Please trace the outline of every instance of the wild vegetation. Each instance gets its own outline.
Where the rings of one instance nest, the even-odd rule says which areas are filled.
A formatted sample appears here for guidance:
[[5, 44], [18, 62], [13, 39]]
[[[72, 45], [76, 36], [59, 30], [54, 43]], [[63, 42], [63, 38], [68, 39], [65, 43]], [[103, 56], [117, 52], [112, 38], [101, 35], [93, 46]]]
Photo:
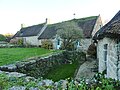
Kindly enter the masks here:
[[42, 43], [41, 47], [47, 49], [53, 49], [53, 45], [52, 41], [49, 40], [45, 40], [40, 43]]
[[6, 39], [6, 37], [4, 35], [0, 34], [0, 41], [5, 41]]
[[64, 83], [60, 83], [62, 82], [60, 81], [57, 82], [57, 87], [55, 83], [56, 82], [54, 82], [50, 84], [39, 84], [43, 82], [41, 80], [43, 79], [37, 79], [37, 80], [33, 78], [27, 79], [24, 77], [19, 78], [13, 77], [9, 77], [4, 74], [0, 74], [0, 89], [3, 90], [7, 90], [12, 87], [14, 86], [19, 87], [21, 86], [26, 88], [22, 90], [30, 90], [30, 88], [35, 88], [31, 90], [45, 90], [47, 89], [54, 90], [58, 89], [56, 90], [119, 90], [120, 88], [120, 81], [117, 81], [113, 79], [109, 79], [105, 78], [103, 74], [98, 73], [98, 74], [95, 75], [93, 79], [92, 78], [90, 82], [88, 82], [84, 79], [80, 79], [82, 80], [80, 81], [79, 82], [70, 78], [66, 79], [66, 83], [62, 84]]

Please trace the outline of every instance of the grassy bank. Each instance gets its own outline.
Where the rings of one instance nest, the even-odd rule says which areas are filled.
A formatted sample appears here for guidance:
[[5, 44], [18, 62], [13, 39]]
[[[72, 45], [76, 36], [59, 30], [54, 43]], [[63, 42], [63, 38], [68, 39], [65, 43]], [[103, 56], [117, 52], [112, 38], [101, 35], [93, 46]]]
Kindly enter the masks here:
[[41, 48], [0, 48], [0, 65], [8, 64], [13, 63], [17, 61], [32, 57], [37, 56], [38, 56], [50, 53], [55, 52], [53, 50], [49, 50]]
[[52, 81], [57, 81], [61, 79], [65, 79], [71, 77], [73, 77], [76, 69], [77, 69], [79, 64], [76, 62], [75, 62], [71, 64], [66, 64], [58, 66], [57, 66], [53, 69], [45, 76], [43, 77], [46, 78], [54, 80]]

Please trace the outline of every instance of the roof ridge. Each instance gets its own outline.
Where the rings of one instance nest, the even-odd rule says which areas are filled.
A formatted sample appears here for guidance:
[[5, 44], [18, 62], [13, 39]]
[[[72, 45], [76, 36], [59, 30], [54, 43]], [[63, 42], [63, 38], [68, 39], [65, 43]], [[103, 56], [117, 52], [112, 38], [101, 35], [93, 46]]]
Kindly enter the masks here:
[[48, 25], [51, 25], [60, 24], [64, 22], [67, 22], [75, 20], [79, 20], [83, 19], [92, 18], [93, 19], [93, 17], [96, 17], [94, 19], [96, 19], [100, 16], [98, 15], [99, 16], [91, 16], [80, 18], [76, 19], [72, 19], [68, 20], [55, 23], [51, 24]]
[[25, 28], [30, 28], [36, 26], [46, 24], [44, 23], [40, 23], [42, 24], [30, 25], [32, 26], [22, 27]]

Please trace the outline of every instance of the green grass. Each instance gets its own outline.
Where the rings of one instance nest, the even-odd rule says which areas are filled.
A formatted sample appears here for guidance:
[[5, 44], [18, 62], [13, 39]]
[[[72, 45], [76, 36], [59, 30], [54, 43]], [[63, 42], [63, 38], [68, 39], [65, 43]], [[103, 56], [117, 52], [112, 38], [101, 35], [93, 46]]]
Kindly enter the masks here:
[[71, 64], [66, 64], [58, 66], [57, 66], [46, 75], [45, 74], [44, 78], [52, 79], [53, 81], [57, 81], [61, 79], [64, 79], [69, 78], [74, 76], [75, 71], [78, 67], [79, 64], [76, 62], [75, 62]]
[[43, 55], [44, 57], [44, 53], [46, 55], [47, 53], [47, 56], [49, 52], [50, 53], [55, 52], [53, 50], [49, 50], [41, 48], [0, 48], [0, 67], [2, 65], [14, 63], [14, 62], [22, 60], [28, 58], [32, 57], [37, 56]]

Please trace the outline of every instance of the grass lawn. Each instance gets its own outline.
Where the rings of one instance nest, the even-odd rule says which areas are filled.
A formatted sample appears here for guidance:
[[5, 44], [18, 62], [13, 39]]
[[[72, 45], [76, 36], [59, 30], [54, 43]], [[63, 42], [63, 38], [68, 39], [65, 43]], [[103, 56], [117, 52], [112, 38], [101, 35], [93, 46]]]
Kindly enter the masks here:
[[21, 60], [35, 56], [38, 56], [50, 53], [54, 52], [52, 51], [54, 50], [49, 50], [41, 48], [0, 48], [0, 65], [8, 64], [13, 63], [17, 61]]
[[78, 68], [79, 64], [76, 62], [75, 62], [71, 64], [67, 64], [61, 65], [56, 67], [52, 70], [46, 75], [45, 74], [44, 78], [52, 79], [53, 81], [57, 81], [61, 79], [65, 79], [68, 78], [73, 77], [76, 69]]

